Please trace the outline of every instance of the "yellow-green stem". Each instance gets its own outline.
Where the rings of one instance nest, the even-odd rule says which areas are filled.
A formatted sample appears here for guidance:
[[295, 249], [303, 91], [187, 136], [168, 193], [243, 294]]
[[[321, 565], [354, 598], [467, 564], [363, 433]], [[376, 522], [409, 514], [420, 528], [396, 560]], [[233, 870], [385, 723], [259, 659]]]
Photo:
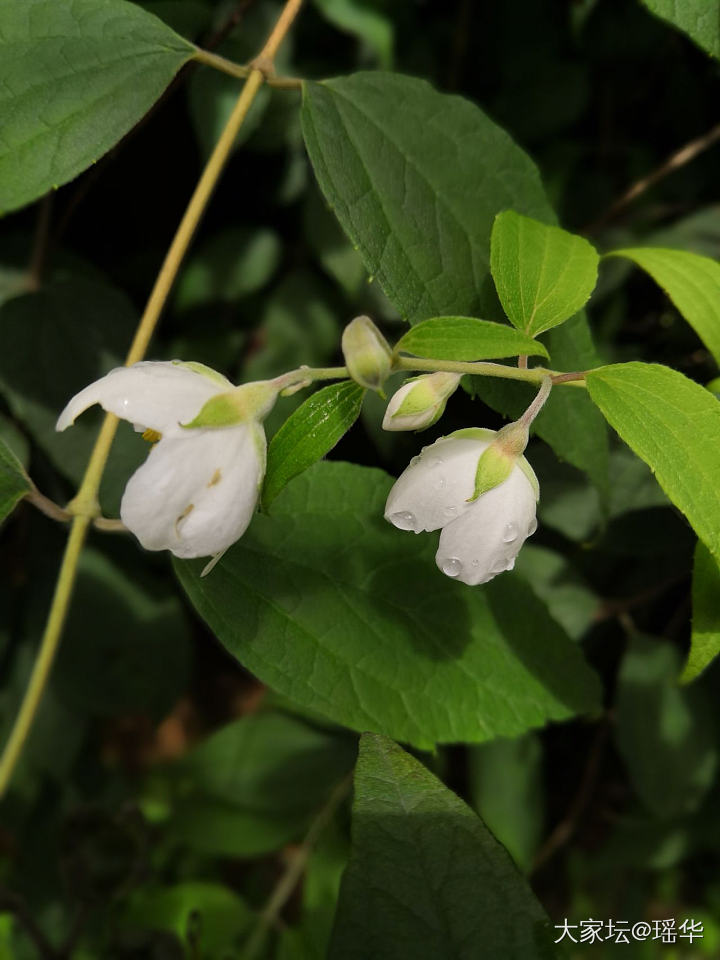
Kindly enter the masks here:
[[[99, 514], [98, 491], [118, 422], [117, 418], [108, 413], [102, 425], [78, 493], [68, 506], [74, 516], [47, 622], [28, 686], [8, 741], [0, 759], [0, 798], [4, 794], [29, 733], [45, 687], [60, 640], [76, 577], [79, 558], [90, 523]], [[143, 358], [185, 253], [229, 156], [238, 133], [272, 63], [278, 48], [299, 10], [302, 0], [288, 0], [256, 61], [264, 67], [251, 69], [228, 121], [196, 187], [161, 268], [127, 356], [125, 365], [131, 365]]]
[[553, 384], [562, 383], [570, 386], [585, 387], [585, 373], [581, 372], [563, 373], [540, 367], [530, 368], [518, 368], [503, 364], [483, 361], [474, 361], [468, 362], [400, 356], [396, 356], [394, 363], [395, 369], [416, 372], [434, 372], [443, 371], [457, 373], [464, 375], [475, 375], [523, 381], [540, 385], [548, 376]]

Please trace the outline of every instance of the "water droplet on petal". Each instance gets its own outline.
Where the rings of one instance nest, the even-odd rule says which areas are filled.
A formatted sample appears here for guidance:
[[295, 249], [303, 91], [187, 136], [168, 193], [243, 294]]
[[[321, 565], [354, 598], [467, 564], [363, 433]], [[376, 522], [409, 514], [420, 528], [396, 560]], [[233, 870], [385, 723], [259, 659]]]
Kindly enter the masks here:
[[473, 561], [472, 559], [471, 565], [476, 568], [480, 565], [480, 563], [479, 559], [474, 559]]
[[458, 510], [457, 506], [453, 505], [450, 505], [444, 508], [444, 514], [449, 517], [453, 517], [457, 514]]
[[441, 569], [444, 574], [451, 577], [457, 577], [462, 571], [462, 562], [457, 558], [447, 558], [441, 562]]
[[446, 486], [446, 482], [445, 478], [440, 478], [437, 483], [437, 487], [440, 489], [444, 488]]
[[402, 511], [389, 515], [390, 522], [397, 528], [401, 530], [415, 530], [415, 517], [410, 511]]
[[430, 463], [430, 467], [433, 468], [437, 468], [443, 465], [444, 461], [440, 458], [434, 458]]
[[510, 543], [517, 539], [518, 533], [518, 527], [516, 523], [510, 522], [505, 525], [502, 536], [503, 542]]
[[528, 528], [527, 537], [532, 536], [536, 532], [538, 525], [537, 520], [534, 516]]
[[509, 562], [505, 568], [506, 571], [510, 571], [513, 570], [515, 565], [516, 559], [513, 557]]

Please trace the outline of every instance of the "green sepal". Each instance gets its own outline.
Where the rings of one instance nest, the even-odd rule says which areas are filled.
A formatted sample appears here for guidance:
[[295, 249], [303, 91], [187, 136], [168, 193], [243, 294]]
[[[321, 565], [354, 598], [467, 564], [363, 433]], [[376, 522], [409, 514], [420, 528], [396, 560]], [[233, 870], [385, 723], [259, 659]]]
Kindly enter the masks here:
[[246, 384], [210, 398], [203, 406], [195, 418], [182, 426], [187, 429], [208, 428], [220, 428], [251, 421], [262, 421], [274, 406], [278, 393], [277, 386], [270, 381], [260, 381], [255, 383]]
[[539, 483], [535, 472], [527, 459], [523, 455], [517, 459], [517, 465], [523, 472], [529, 481], [534, 492], [536, 501], [539, 501]]
[[227, 378], [212, 368], [202, 363], [195, 361], [188, 361], [172, 360], [172, 365], [186, 368], [207, 378], [223, 386], [233, 386]]
[[469, 439], [473, 439], [492, 442], [497, 435], [497, 432], [488, 428], [463, 428], [449, 434], [447, 438]]
[[474, 492], [467, 502], [472, 502], [478, 499], [481, 495], [498, 486], [507, 479], [515, 466], [516, 458], [502, 451], [494, 444], [490, 444], [479, 458], [476, 471]]

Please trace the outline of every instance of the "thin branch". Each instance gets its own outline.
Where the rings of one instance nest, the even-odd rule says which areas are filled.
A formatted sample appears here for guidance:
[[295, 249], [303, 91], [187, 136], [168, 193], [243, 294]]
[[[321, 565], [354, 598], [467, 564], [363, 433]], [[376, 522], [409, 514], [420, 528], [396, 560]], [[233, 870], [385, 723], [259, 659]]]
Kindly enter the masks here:
[[586, 232], [594, 233], [613, 219], [640, 196], [664, 178], [690, 162], [716, 142], [720, 137], [720, 122], [700, 137], [694, 139], [672, 154], [655, 170], [635, 183], [612, 204], [609, 209], [596, 220], [585, 228]]

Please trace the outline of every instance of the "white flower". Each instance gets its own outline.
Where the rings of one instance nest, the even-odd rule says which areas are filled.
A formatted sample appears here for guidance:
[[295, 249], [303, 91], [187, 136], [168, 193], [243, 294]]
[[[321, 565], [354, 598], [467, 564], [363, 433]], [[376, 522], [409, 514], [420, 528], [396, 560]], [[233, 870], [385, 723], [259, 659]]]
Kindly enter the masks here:
[[507, 479], [471, 502], [479, 457], [497, 435], [492, 430], [468, 430], [440, 439], [424, 449], [419, 457], [414, 458], [390, 491], [385, 510], [385, 518], [399, 528], [416, 532], [442, 530], [435, 561], [442, 572], [469, 585], [485, 583], [501, 572], [512, 569], [517, 555], [526, 538], [536, 532], [537, 481], [532, 470], [523, 457], [519, 458]]
[[107, 411], [133, 423], [136, 430], [158, 435], [148, 457], [127, 483], [121, 503], [121, 519], [147, 550], [168, 549], [181, 559], [221, 554], [245, 532], [253, 515], [265, 472], [266, 444], [263, 426], [252, 417], [229, 426], [186, 429], [182, 425], [192, 421], [210, 398], [235, 389], [227, 379], [202, 365], [173, 362], [140, 362], [131, 367], [115, 369], [74, 396], [59, 417], [56, 428], [62, 432], [85, 410], [97, 402]]

